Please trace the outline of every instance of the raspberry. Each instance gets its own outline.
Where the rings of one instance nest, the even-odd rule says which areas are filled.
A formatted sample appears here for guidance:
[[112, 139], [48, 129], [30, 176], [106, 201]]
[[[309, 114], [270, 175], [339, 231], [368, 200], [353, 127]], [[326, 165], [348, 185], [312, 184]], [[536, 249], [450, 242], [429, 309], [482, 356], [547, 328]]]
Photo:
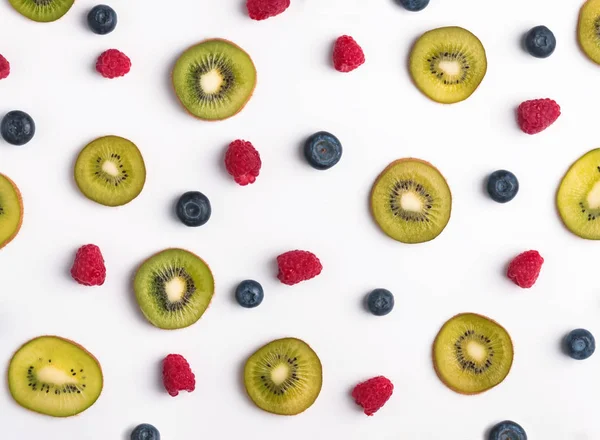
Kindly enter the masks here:
[[264, 20], [268, 18], [276, 16], [284, 12], [290, 5], [290, 0], [247, 0], [246, 4], [250, 18], [254, 20]]
[[560, 107], [553, 99], [537, 99], [523, 102], [518, 106], [518, 123], [522, 131], [528, 134], [535, 134], [543, 131], [555, 122], [561, 113]]
[[180, 391], [184, 391], [193, 392], [195, 389], [195, 376], [190, 367], [186, 359], [182, 356], [178, 354], [169, 354], [163, 361], [163, 383], [168, 393], [173, 397], [178, 395]]
[[357, 404], [363, 407], [364, 412], [367, 416], [371, 416], [381, 408], [382, 408], [392, 395], [394, 387], [390, 380], [383, 376], [377, 376], [357, 385], [352, 392], [352, 396]]
[[10, 64], [6, 58], [4, 56], [0, 55], [0, 80], [8, 77], [10, 73]]
[[87, 244], [78, 249], [71, 271], [72, 277], [80, 284], [88, 286], [98, 286], [103, 285], [106, 277], [106, 270], [103, 257], [98, 246], [91, 244]]
[[113, 78], [125, 76], [130, 71], [131, 65], [130, 59], [123, 53], [115, 49], [109, 49], [101, 54], [98, 59], [96, 65], [96, 69], [103, 77], [112, 79]]
[[365, 57], [362, 49], [352, 37], [344, 35], [337, 39], [334, 47], [333, 56], [333, 60], [335, 69], [341, 72], [349, 72], [354, 70], [360, 66], [365, 62]]
[[251, 143], [243, 140], [235, 140], [228, 147], [225, 157], [225, 162], [226, 168], [229, 174], [234, 177], [235, 182], [242, 186], [254, 183], [260, 172], [262, 162], [258, 152]]
[[540, 273], [544, 260], [538, 252], [539, 251], [531, 250], [522, 253], [513, 259], [508, 268], [507, 275], [517, 286], [524, 288], [529, 288], [534, 285]]
[[318, 258], [311, 252], [299, 250], [294, 250], [282, 254], [277, 257], [277, 262], [279, 270], [278, 279], [284, 284], [289, 285], [293, 285], [313, 278], [320, 274], [322, 270], [322, 266]]

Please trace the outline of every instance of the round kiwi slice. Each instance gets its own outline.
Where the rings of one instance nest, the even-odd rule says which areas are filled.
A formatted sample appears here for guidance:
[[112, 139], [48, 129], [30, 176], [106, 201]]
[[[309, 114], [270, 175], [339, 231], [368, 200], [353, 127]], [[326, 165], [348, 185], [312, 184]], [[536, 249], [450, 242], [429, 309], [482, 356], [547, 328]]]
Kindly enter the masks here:
[[59, 19], [67, 13], [74, 4], [74, 0], [8, 0], [14, 8], [16, 10], [24, 16], [36, 22], [51, 22]]
[[442, 232], [448, 223], [451, 215], [452, 198], [449, 186], [440, 172], [428, 162], [413, 158], [399, 159], [392, 163], [380, 174], [373, 187], [371, 194], [371, 212], [376, 222], [387, 235], [403, 243], [419, 243], [433, 240]]
[[584, 3], [580, 10], [578, 24], [578, 40], [581, 48], [586, 55], [595, 63], [600, 64], [600, 0], [589, 0]]
[[103, 205], [111, 207], [125, 205], [137, 197], [141, 192], [144, 186], [146, 178], [146, 170], [143, 158], [138, 148], [129, 140], [116, 136], [106, 136], [97, 139], [90, 143], [80, 152], [75, 165], [75, 179], [79, 188], [86, 197]]
[[409, 65], [410, 73], [417, 88], [428, 97], [437, 102], [449, 104], [465, 100], [476, 90], [482, 81], [487, 71], [487, 61], [485, 49], [479, 39], [473, 34], [467, 30], [459, 27], [442, 27], [424, 33], [413, 46], [410, 56]]
[[497, 386], [506, 378], [512, 366], [514, 353], [512, 341], [506, 330], [496, 322], [484, 316], [472, 313], [464, 313], [455, 316], [446, 322], [439, 332], [433, 345], [433, 360], [435, 371], [442, 382], [452, 390], [462, 394], [478, 394]]
[[271, 413], [281, 415], [296, 415], [308, 409], [316, 400], [320, 393], [322, 386], [322, 366], [319, 358], [312, 348], [301, 340], [294, 338], [284, 338], [270, 342], [262, 347], [249, 357], [244, 367], [244, 382], [248, 395], [259, 408]]
[[137, 271], [134, 281], [134, 289], [137, 301], [144, 315], [151, 324], [162, 329], [178, 329], [190, 326], [199, 320], [210, 304], [214, 291], [214, 278], [209, 266], [200, 258], [187, 250], [179, 249], [167, 249], [156, 254], [145, 261]]
[[181, 103], [190, 114], [200, 119], [213, 121], [226, 119], [235, 115], [243, 109], [253, 94], [257, 79], [257, 73], [253, 62], [249, 55], [240, 47], [229, 41], [221, 39], [210, 39], [202, 42], [186, 50], [177, 61], [172, 72], [172, 79], [175, 92]]
[[8, 373], [8, 381], [10, 392], [17, 403], [30, 410], [43, 414], [56, 417], [68, 417], [81, 413], [93, 405], [99, 397], [103, 388], [103, 376], [100, 364], [95, 357], [82, 347], [72, 341], [56, 336], [42, 336], [33, 339], [24, 344], [13, 356], [10, 362]]
[[23, 206], [21, 194], [15, 183], [5, 175], [0, 174], [0, 250], [13, 240], [20, 230], [23, 218]]

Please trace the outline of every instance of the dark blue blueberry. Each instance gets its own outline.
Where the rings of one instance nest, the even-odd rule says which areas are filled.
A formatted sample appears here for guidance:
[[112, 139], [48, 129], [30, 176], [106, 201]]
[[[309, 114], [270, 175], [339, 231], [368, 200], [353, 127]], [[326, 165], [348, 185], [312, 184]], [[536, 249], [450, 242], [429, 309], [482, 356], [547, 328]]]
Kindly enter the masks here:
[[236, 289], [235, 295], [238, 303], [243, 307], [248, 308], [252, 308], [256, 307], [261, 304], [264, 298], [264, 292], [261, 284], [256, 281], [252, 280], [245, 280], [240, 283]]
[[131, 440], [160, 440], [160, 434], [158, 430], [153, 426], [149, 424], [140, 424], [132, 431], [131, 436]]
[[564, 342], [565, 349], [568, 355], [577, 360], [583, 360], [588, 358], [595, 352], [595, 338], [588, 330], [582, 329], [575, 329], [566, 336]]
[[88, 24], [90, 28], [94, 33], [102, 35], [108, 34], [114, 30], [117, 24], [117, 14], [112, 8], [106, 5], [97, 5], [89, 11], [87, 18]]
[[304, 147], [304, 153], [307, 160], [312, 167], [319, 170], [326, 170], [332, 167], [338, 163], [342, 155], [342, 146], [339, 140], [332, 134], [324, 131], [320, 131], [310, 136], [306, 141]]
[[29, 114], [21, 111], [11, 111], [5, 115], [0, 124], [0, 132], [5, 141], [11, 144], [20, 146], [26, 144], [34, 137], [35, 131], [35, 125], [34, 121]]
[[517, 194], [519, 189], [519, 184], [518, 180], [514, 174], [505, 170], [497, 170], [488, 177], [487, 189], [490, 196], [495, 202], [504, 203], [511, 201]]
[[394, 297], [392, 293], [385, 289], [379, 288], [372, 291], [367, 297], [367, 307], [374, 315], [378, 316], [382, 316], [386, 315], [391, 312], [394, 306]]
[[489, 440], [527, 440], [527, 436], [524, 430], [521, 426], [516, 423], [512, 421], [504, 421], [495, 425], [490, 432], [489, 436]]
[[197, 191], [190, 191], [183, 194], [177, 202], [176, 211], [178, 218], [186, 225], [192, 227], [197, 227], [205, 224], [210, 218], [212, 211], [209, 199], [203, 194]]
[[397, 2], [409, 11], [414, 11], [412, 12], [420, 11], [427, 7], [429, 3], [429, 0], [397, 0]]
[[525, 46], [528, 52], [533, 56], [539, 58], [547, 58], [553, 53], [556, 47], [556, 39], [553, 33], [546, 26], [536, 26], [527, 33], [525, 37]]

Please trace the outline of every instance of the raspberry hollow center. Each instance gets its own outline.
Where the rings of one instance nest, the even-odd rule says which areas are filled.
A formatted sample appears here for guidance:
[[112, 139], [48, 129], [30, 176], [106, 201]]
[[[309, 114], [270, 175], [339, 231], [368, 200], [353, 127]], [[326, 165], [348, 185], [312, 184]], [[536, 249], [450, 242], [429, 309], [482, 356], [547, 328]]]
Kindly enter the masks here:
[[589, 206], [590, 209], [596, 209], [600, 208], [600, 181], [599, 181], [597, 182], [596, 182], [587, 196], [587, 202]]
[[103, 162], [102, 167], [102, 171], [103, 171], [113, 177], [115, 177], [119, 176], [119, 170], [116, 164], [109, 160], [107, 160]]
[[199, 79], [201, 89], [207, 94], [217, 94], [220, 90], [223, 84], [224, 79], [218, 69], [213, 69], [201, 75], [200, 80]]
[[180, 301], [183, 297], [186, 291], [186, 284], [185, 280], [180, 277], [176, 277], [165, 283], [165, 290], [167, 297], [170, 302], [176, 302]]
[[417, 212], [421, 212], [423, 207], [421, 199], [417, 195], [410, 191], [408, 191], [401, 195], [400, 205], [403, 210], [408, 211]]

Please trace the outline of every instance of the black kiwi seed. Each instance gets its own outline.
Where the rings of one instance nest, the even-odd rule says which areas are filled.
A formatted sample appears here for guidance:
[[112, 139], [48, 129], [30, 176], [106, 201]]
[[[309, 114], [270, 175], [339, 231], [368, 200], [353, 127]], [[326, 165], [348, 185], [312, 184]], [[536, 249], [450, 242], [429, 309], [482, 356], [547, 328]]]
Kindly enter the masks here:
[[[169, 311], [175, 311], [183, 309], [188, 303], [196, 290], [196, 287], [192, 278], [184, 268], [170, 268], [169, 270], [162, 272], [156, 272], [152, 284], [152, 292], [153, 294], [164, 308]], [[186, 290], [181, 299], [177, 302], [171, 302], [168, 298], [165, 288], [167, 283], [177, 277], [183, 280], [186, 285]]]
[[[425, 190], [421, 184], [416, 183], [412, 180], [402, 180], [395, 183], [390, 196], [390, 207], [394, 215], [408, 221], [424, 222], [423, 221], [429, 222], [429, 211], [432, 207], [433, 200], [429, 194]], [[406, 211], [401, 208], [400, 202], [401, 194], [408, 191], [417, 192], [426, 202], [424, 212], [420, 213], [410, 211]]]

